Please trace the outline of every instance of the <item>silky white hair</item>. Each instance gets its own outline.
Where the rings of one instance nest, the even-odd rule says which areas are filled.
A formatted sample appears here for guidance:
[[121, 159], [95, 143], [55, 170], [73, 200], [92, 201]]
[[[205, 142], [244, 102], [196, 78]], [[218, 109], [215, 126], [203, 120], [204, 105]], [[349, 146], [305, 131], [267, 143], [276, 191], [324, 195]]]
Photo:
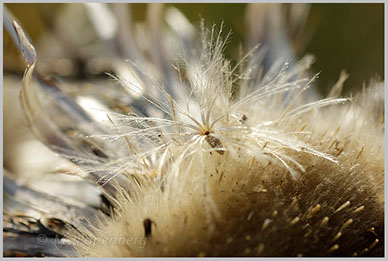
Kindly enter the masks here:
[[[120, 140], [129, 147], [129, 156], [109, 164], [111, 176], [125, 175], [134, 182], [131, 191], [119, 189], [113, 219], [104, 219], [101, 225], [90, 231], [76, 232], [69, 236], [79, 242], [85, 242], [85, 238], [92, 238], [93, 244], [76, 244], [80, 256], [287, 256], [363, 255], [375, 248], [382, 237], [370, 238], [364, 234], [375, 226], [383, 230], [383, 191], [384, 169], [382, 96], [375, 94], [382, 91], [383, 83], [370, 83], [374, 86], [353, 99], [337, 97], [346, 74], [342, 76], [328, 98], [310, 101], [304, 92], [312, 86], [315, 77], [310, 78], [305, 74], [314, 59], [308, 56], [292, 66], [273, 68], [264, 77], [251, 81], [258, 68], [250, 65], [239, 75], [222, 54], [226, 42], [216, 32], [203, 29], [201, 54], [197, 64], [184, 63], [185, 77], [180, 88], [190, 87], [180, 100], [158, 83], [150, 85], [159, 92], [157, 96], [145, 92], [141, 95], [152, 104], [163, 117], [110, 114], [110, 120], [120, 134], [103, 136], [94, 135], [93, 139]], [[105, 245], [99, 239], [120, 237], [145, 239], [147, 244], [141, 246], [133, 241], [128, 244], [117, 243]], [[244, 58], [255, 60], [255, 49]]]
[[[384, 140], [383, 83], [371, 81], [369, 88], [352, 98], [341, 98], [342, 85], [347, 75], [343, 73], [327, 98], [317, 99], [309, 90], [314, 87], [316, 76], [310, 76], [309, 70], [314, 59], [309, 55], [297, 62], [277, 58], [264, 71], [263, 66], [266, 52], [258, 46], [254, 47], [235, 65], [223, 56], [228, 38], [222, 39], [222, 29], [206, 29], [202, 23], [200, 47], [196, 52], [185, 52], [183, 47], [176, 55], [175, 72], [167, 68], [164, 55], [158, 56], [161, 67], [157, 71], [152, 65], [127, 62], [128, 71], [112, 75], [124, 88], [131, 102], [128, 111], [109, 111], [109, 102], [98, 101], [107, 119], [95, 122], [102, 115], [91, 117], [83, 110], [82, 96], [73, 100], [66, 96], [52, 83], [45, 80], [36, 73], [36, 51], [15, 21], [15, 28], [27, 66], [23, 81], [21, 101], [28, 122], [35, 135], [55, 151], [79, 166], [79, 175], [100, 185], [111, 211], [87, 225], [69, 226], [66, 236], [72, 243], [78, 256], [116, 257], [142, 256], [339, 256], [383, 255], [384, 205]], [[39, 100], [38, 89], [46, 91], [44, 103]], [[73, 129], [65, 128], [76, 124]]]

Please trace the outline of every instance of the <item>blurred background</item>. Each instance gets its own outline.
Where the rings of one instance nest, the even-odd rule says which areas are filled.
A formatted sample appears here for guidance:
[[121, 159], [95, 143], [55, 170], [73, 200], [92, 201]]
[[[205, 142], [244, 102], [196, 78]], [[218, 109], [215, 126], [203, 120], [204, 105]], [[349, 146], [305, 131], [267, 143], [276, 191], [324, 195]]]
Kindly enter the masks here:
[[[321, 72], [318, 83], [321, 94], [327, 94], [331, 87], [337, 80], [341, 70], [345, 70], [350, 74], [350, 78], [345, 82], [344, 93], [355, 92], [373, 77], [378, 77], [383, 81], [384, 69], [384, 4], [338, 4], [311, 4], [304, 31], [303, 46], [296, 51], [298, 58], [308, 53], [317, 57], [313, 69], [317, 72]], [[92, 53], [86, 53], [83, 49], [94, 47], [93, 36], [83, 29], [87, 28], [81, 17], [86, 17], [86, 10], [80, 6], [77, 7], [59, 3], [57, 4], [5, 4], [21, 23], [29, 34], [32, 40], [38, 47], [42, 63], [54, 58], [58, 59], [56, 63], [58, 70], [51, 62], [45, 65], [51, 69], [51, 73], [66, 77], [85, 76], [90, 73], [84, 70], [85, 61], [91, 57]], [[200, 17], [204, 18], [205, 24], [210, 25], [214, 23], [218, 25], [224, 22], [226, 31], [232, 29], [232, 37], [225, 54], [232, 59], [237, 59], [239, 44], [243, 43], [246, 39], [245, 17], [246, 13], [246, 4], [166, 4], [166, 6], [174, 6], [182, 12], [194, 26], [198, 26]], [[22, 75], [24, 68], [22, 60], [7, 32], [4, 32], [4, 73], [11, 73]], [[76, 35], [71, 35], [67, 32], [61, 32], [60, 20], [67, 21], [70, 17], [73, 24], [79, 20], [78, 26], [74, 28], [83, 39], [76, 41], [68, 37]], [[131, 4], [132, 16], [135, 21], [142, 21], [146, 18], [147, 4]], [[57, 54], [58, 46], [49, 46], [41, 42], [45, 41], [52, 43], [48, 38], [47, 33], [55, 34], [67, 49], [63, 54]], [[50, 72], [47, 68], [41, 68], [45, 71]], [[42, 52], [39, 48], [46, 49]], [[69, 27], [73, 26], [69, 23]]]

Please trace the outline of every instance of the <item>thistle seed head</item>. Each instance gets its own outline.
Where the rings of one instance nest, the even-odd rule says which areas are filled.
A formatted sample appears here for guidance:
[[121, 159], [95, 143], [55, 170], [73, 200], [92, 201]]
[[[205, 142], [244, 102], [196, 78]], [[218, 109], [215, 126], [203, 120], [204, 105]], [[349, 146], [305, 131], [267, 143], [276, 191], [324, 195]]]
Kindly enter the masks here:
[[[221, 36], [223, 27], [206, 29], [202, 21], [200, 47], [194, 55], [188, 50], [176, 54], [173, 69], [167, 66], [167, 54], [160, 49], [153, 61], [159, 64], [157, 72], [153, 77], [151, 66], [128, 61], [126, 75], [117, 71], [112, 76], [121, 86], [121, 95], [128, 96], [131, 101], [127, 112], [109, 110], [108, 103], [96, 101], [107, 109], [105, 122], [97, 122], [77, 100], [66, 95], [53, 83], [40, 76], [35, 67], [37, 60], [35, 50], [16, 21], [14, 25], [27, 66], [23, 81], [21, 100], [27, 121], [35, 135], [53, 150], [77, 165], [87, 178], [99, 185], [106, 199], [109, 215], [100, 215], [97, 220], [88, 226], [79, 224], [68, 229], [64, 234], [72, 243], [77, 256], [119, 257], [138, 256], [322, 256], [383, 255], [384, 205], [384, 157], [383, 99], [377, 94], [383, 92], [383, 83], [371, 83], [372, 88], [362, 92], [356, 98], [341, 98], [342, 84], [346, 77], [344, 73], [327, 98], [316, 99], [308, 93], [318, 75], [311, 76], [307, 73], [314, 59], [309, 55], [297, 62], [279, 57], [264, 72], [262, 61], [266, 51], [255, 45], [236, 65], [223, 56], [229, 36], [225, 39]], [[47, 103], [38, 98], [38, 93], [47, 98]], [[373, 236], [370, 228], [376, 228]]]

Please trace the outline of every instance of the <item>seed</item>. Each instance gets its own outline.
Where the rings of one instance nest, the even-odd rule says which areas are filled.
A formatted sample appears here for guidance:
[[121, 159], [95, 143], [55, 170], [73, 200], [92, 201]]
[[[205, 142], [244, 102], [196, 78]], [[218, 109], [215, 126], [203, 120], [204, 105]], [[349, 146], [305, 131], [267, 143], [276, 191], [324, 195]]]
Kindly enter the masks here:
[[[223, 148], [223, 146], [220, 140], [217, 138], [213, 136], [210, 136], [208, 131], [206, 131], [205, 134], [206, 135], [208, 135], [206, 138], [205, 139], [211, 147], [217, 149], [216, 152], [223, 156], [224, 152], [223, 150], [217, 150]], [[208, 134], [206, 134], [207, 132]]]
[[151, 235], [152, 231], [152, 223], [153, 223], [151, 219], [147, 218], [145, 220], [144, 218], [143, 224], [146, 238], [147, 237], [149, 237]]

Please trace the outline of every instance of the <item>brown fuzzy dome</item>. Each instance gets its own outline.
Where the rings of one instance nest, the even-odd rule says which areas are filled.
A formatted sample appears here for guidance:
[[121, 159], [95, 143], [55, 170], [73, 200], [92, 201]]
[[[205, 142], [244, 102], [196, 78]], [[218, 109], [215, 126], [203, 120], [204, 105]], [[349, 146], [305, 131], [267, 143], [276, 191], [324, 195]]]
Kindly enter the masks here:
[[[133, 196], [123, 193], [118, 201], [120, 206], [112, 220], [106, 220], [98, 230], [86, 233], [98, 242], [98, 238], [138, 238], [128, 244], [82, 245], [78, 248], [80, 256], [283, 256], [382, 256], [384, 248], [384, 184], [383, 135], [382, 122], [376, 122], [369, 111], [361, 111], [360, 101], [365, 103], [368, 94], [364, 93], [351, 104], [337, 106], [312, 115], [308, 121], [286, 122], [280, 127], [296, 131], [310, 129], [307, 134], [302, 131], [294, 135], [299, 139], [314, 146], [318, 150], [332, 154], [337, 162], [333, 162], [301, 151], [297, 152], [285, 149], [284, 153], [298, 161], [306, 169], [295, 181], [285, 168], [276, 164], [276, 159], [261, 153], [254, 157], [242, 147], [222, 155], [215, 152], [197, 152], [192, 159], [181, 163], [184, 179], [166, 179], [164, 186], [139, 178], [140, 184]], [[151, 234], [145, 235], [145, 220], [151, 221]], [[357, 116], [350, 120], [349, 112], [356, 112]], [[305, 127], [307, 122], [314, 127]], [[353, 125], [360, 123], [356, 130]], [[365, 135], [365, 131], [369, 131], [371, 135]], [[248, 123], [251, 116], [246, 116]]]

